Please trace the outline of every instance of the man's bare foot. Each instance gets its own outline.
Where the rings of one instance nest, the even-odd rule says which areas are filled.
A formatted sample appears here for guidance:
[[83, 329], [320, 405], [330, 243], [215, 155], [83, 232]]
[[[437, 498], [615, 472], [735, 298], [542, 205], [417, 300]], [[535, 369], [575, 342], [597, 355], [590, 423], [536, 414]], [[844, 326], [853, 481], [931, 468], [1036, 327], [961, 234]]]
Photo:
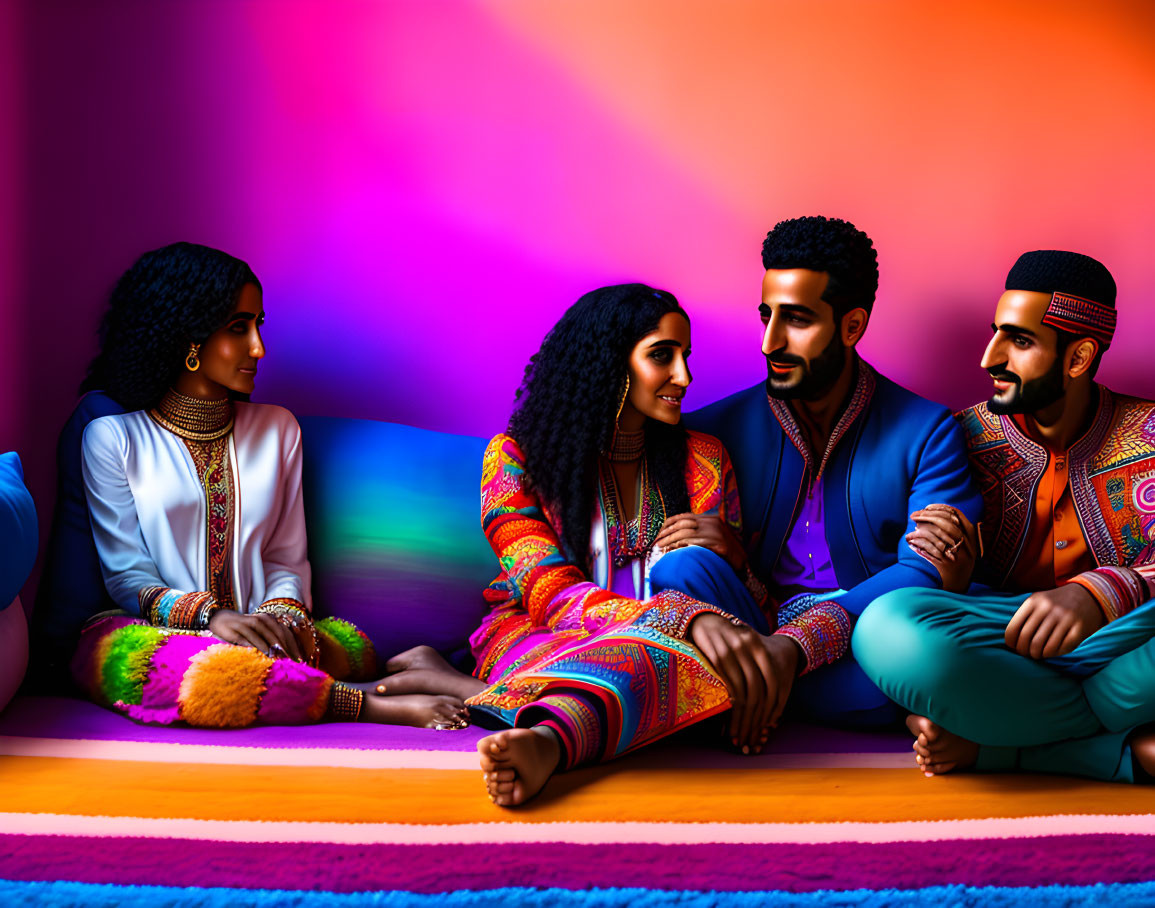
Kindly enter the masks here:
[[539, 726], [531, 728], [517, 728], [500, 731], [479, 741], [477, 747], [488, 793], [495, 804], [508, 807], [523, 804], [537, 794], [544, 786], [561, 761], [561, 747], [556, 735], [550, 728]]
[[1155, 776], [1155, 730], [1149, 725], [1138, 732], [1130, 741], [1133, 761], [1144, 774], [1150, 778], [1141, 781], [1151, 781]]
[[419, 694], [384, 696], [376, 694], [372, 684], [357, 684], [365, 692], [360, 720], [385, 724], [432, 728], [449, 729], [468, 727], [468, 710], [459, 698], [445, 695], [429, 695]]
[[907, 716], [906, 725], [915, 737], [912, 747], [915, 752], [915, 758], [926, 777], [969, 768], [977, 761], [979, 748], [977, 744], [950, 732], [925, 717], [913, 715]]

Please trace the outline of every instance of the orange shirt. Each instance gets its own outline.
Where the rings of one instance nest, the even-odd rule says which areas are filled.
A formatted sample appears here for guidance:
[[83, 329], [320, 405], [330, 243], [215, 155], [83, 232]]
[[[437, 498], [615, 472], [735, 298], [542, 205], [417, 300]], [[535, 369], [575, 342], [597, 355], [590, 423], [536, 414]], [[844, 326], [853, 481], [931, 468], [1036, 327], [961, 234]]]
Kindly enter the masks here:
[[[1097, 565], [1087, 545], [1073, 504], [1068, 481], [1068, 452], [1048, 451], [1048, 462], [1040, 479], [1026, 539], [1009, 579], [1010, 584], [1019, 590], [1034, 591], [1054, 589], [1082, 572], [1094, 569]], [[1021, 416], [1014, 416], [1016, 423], [1029, 436]]]

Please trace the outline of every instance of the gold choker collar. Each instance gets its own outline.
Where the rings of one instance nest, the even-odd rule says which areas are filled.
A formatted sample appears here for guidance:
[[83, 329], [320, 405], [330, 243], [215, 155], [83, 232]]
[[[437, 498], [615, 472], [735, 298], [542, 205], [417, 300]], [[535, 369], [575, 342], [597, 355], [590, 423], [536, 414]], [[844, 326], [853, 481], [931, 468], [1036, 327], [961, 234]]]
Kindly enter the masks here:
[[150, 417], [164, 428], [183, 438], [195, 441], [211, 441], [227, 435], [233, 429], [234, 417], [232, 402], [228, 399], [210, 400], [189, 397], [169, 388], [156, 407], [149, 411]]
[[611, 443], [610, 449], [606, 455], [607, 459], [614, 462], [630, 462], [638, 460], [642, 456], [645, 446], [645, 433], [643, 429], [633, 433], [626, 433], [615, 430]]

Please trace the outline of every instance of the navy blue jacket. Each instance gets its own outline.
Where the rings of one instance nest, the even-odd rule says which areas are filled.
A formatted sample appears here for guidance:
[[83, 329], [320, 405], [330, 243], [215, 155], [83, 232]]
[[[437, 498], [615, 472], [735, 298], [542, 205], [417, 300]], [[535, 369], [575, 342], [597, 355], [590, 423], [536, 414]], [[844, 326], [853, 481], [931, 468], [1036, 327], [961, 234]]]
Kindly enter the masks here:
[[[891, 590], [904, 587], [941, 587], [937, 569], [908, 546], [903, 536], [915, 528], [908, 515], [931, 503], [951, 504], [977, 522], [983, 501], [972, 481], [963, 433], [948, 409], [919, 396], [875, 373], [875, 388], [868, 403], [837, 444], [822, 475], [825, 534], [837, 580], [846, 593], [837, 602], [856, 616], [874, 599]], [[764, 384], [759, 384], [685, 416], [686, 426], [719, 437], [728, 451], [737, 476], [747, 551], [756, 574], [765, 581], [779, 557], [804, 496], [807, 464], [769, 405]]]

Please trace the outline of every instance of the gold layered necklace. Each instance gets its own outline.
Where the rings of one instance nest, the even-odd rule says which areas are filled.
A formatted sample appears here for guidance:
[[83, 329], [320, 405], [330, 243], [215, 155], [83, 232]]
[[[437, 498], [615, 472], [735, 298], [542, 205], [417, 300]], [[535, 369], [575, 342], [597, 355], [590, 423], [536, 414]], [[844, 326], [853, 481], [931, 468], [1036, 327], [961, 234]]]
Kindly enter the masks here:
[[211, 441], [224, 437], [233, 429], [234, 415], [232, 403], [229, 399], [209, 400], [189, 397], [169, 388], [155, 408], [149, 410], [150, 417], [161, 426], [182, 438], [193, 441]]

